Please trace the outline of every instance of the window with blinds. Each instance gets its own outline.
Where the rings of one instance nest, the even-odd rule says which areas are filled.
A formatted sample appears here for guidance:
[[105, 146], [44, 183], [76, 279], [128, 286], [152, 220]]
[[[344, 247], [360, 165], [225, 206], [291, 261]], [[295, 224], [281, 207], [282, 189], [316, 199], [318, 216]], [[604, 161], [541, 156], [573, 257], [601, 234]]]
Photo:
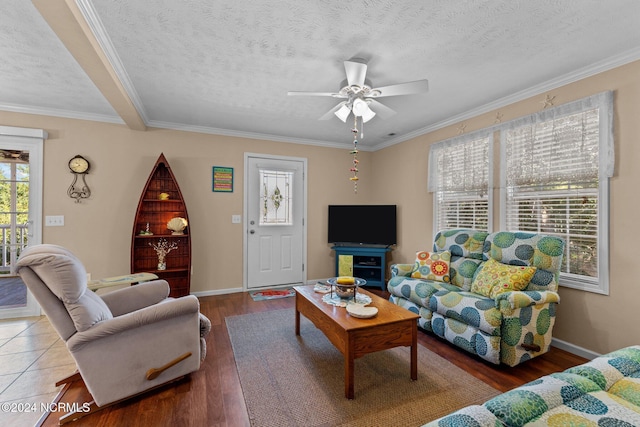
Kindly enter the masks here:
[[436, 229], [440, 230], [456, 228], [467, 228], [488, 231], [488, 196], [485, 194], [457, 192], [453, 191], [449, 192], [442, 191], [436, 193], [437, 200], [436, 217]]
[[430, 151], [429, 170], [429, 185], [430, 191], [434, 192], [434, 231], [455, 228], [471, 228], [481, 230], [488, 230], [490, 223], [490, 198], [489, 183], [491, 179], [490, 158], [493, 136], [486, 134], [481, 136], [467, 136], [441, 142], [432, 146]]
[[600, 108], [590, 108], [586, 110], [502, 131], [502, 185], [503, 195], [501, 209], [503, 226], [508, 230], [538, 232], [562, 237], [566, 243], [565, 254], [561, 275], [561, 283], [566, 286], [606, 293], [602, 281], [601, 263], [599, 257], [602, 234], [600, 224], [601, 201], [608, 200], [607, 185], [601, 186], [599, 169], [600, 161]]
[[[454, 228], [473, 228], [491, 232], [493, 227], [493, 173], [500, 173], [500, 199], [496, 206], [500, 212], [500, 230], [544, 233], [561, 237], [566, 241], [565, 253], [559, 283], [563, 286], [604, 294], [609, 293], [609, 179], [613, 176], [615, 163], [613, 129], [613, 92], [607, 91], [465, 135], [436, 143], [429, 148], [428, 191], [434, 194], [434, 232]], [[500, 163], [493, 164], [493, 134], [500, 135]]]

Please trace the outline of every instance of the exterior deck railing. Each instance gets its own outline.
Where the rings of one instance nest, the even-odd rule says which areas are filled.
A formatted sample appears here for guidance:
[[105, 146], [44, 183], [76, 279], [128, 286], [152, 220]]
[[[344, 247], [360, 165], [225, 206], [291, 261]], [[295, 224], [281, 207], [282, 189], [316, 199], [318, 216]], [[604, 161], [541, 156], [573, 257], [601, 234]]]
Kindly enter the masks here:
[[22, 224], [15, 226], [15, 243], [11, 243], [11, 224], [0, 224], [0, 244], [1, 248], [0, 257], [0, 273], [5, 274], [11, 272], [11, 266], [14, 265], [21, 252], [28, 245], [28, 224]]

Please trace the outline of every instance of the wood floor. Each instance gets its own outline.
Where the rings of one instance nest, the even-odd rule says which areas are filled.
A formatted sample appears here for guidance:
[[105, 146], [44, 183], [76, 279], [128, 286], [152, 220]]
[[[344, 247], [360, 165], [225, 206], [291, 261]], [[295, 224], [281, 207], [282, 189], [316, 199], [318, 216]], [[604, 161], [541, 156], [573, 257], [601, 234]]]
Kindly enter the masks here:
[[[287, 298], [254, 302], [247, 292], [225, 295], [201, 298], [201, 311], [212, 321], [212, 330], [207, 339], [207, 357], [201, 369], [180, 382], [126, 401], [80, 419], [68, 425], [72, 427], [89, 426], [222, 426], [237, 427], [250, 425], [237, 373], [233, 355], [224, 319], [230, 316], [282, 309], [292, 309], [292, 333], [294, 333], [294, 298]], [[555, 348], [546, 354], [515, 367], [497, 366], [472, 356], [452, 345], [423, 331], [418, 331], [419, 344], [438, 354], [498, 390], [506, 391], [550, 373], [560, 371], [585, 362], [585, 359]], [[61, 402], [70, 404], [74, 402], [81, 404], [90, 400], [88, 393], [75, 383], [62, 397]], [[53, 413], [41, 423], [45, 426], [55, 426], [61, 413]], [[373, 291], [387, 298], [387, 292]]]

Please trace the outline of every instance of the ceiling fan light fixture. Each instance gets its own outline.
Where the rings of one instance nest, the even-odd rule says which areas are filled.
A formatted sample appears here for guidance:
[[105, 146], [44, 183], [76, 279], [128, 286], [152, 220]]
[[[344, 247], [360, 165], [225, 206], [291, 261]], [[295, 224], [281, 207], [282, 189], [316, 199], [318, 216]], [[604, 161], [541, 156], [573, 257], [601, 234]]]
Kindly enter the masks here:
[[334, 113], [338, 118], [344, 122], [345, 122], [351, 111], [347, 104], [343, 104], [339, 110], [338, 110]]
[[362, 99], [358, 98], [358, 99], [354, 100], [352, 110], [355, 116], [362, 116], [365, 112], [369, 108], [366, 102]]
[[364, 123], [365, 123], [372, 119], [376, 114], [374, 111], [372, 111], [368, 106], [366, 110], [362, 115], [362, 119]]
[[367, 122], [377, 114], [369, 108], [368, 104], [365, 100], [358, 98], [353, 103], [352, 112], [353, 110], [354, 115], [358, 117], [362, 117], [363, 122]]

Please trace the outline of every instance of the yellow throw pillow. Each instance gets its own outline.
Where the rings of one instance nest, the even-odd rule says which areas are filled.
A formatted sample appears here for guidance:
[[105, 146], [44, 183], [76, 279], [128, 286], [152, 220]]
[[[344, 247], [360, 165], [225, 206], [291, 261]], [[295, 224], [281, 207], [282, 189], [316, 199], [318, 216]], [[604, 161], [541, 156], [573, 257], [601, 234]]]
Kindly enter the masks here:
[[474, 280], [471, 288], [471, 292], [492, 298], [502, 293], [510, 291], [518, 291], [526, 288], [536, 271], [536, 267], [528, 266], [519, 266], [503, 264], [493, 259], [489, 259], [484, 265]]
[[439, 252], [433, 252], [421, 251], [416, 253], [415, 271], [412, 273], [411, 277], [416, 278], [425, 279], [449, 283], [451, 277], [449, 276], [451, 255], [449, 251]]

